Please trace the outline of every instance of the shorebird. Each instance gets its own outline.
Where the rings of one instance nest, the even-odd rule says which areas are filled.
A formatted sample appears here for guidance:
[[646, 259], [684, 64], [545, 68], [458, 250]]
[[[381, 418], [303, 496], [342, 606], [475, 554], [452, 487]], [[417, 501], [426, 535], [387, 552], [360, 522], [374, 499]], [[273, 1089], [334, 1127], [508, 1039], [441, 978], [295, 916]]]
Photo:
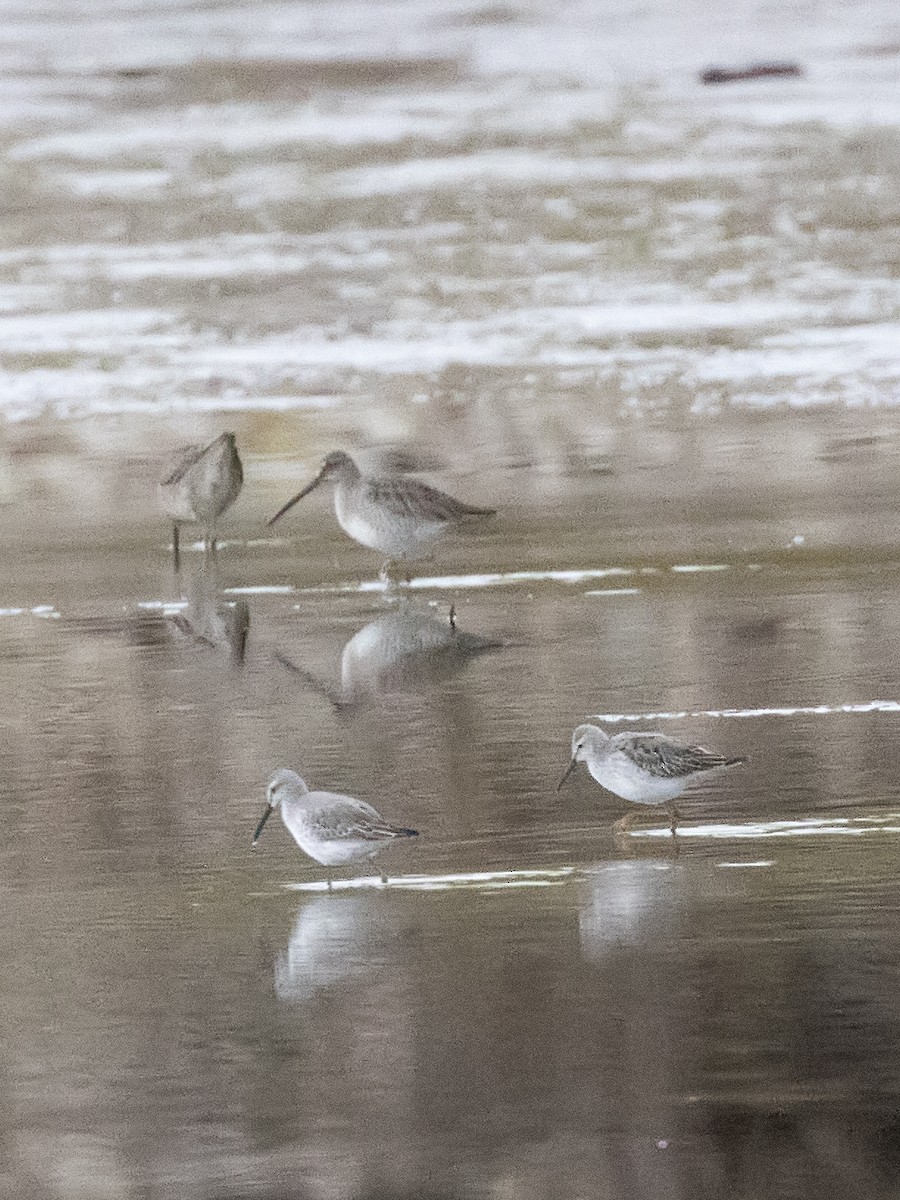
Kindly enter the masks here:
[[180, 568], [180, 523], [197, 523], [203, 525], [205, 550], [215, 553], [215, 526], [218, 519], [236, 499], [243, 486], [243, 471], [233, 432], [225, 432], [205, 447], [192, 446], [182, 451], [173, 468], [159, 481], [158, 492], [160, 506], [173, 521], [173, 554], [175, 570]]
[[[418, 830], [391, 825], [368, 803], [347, 795], [320, 791], [310, 791], [302, 778], [293, 770], [281, 769], [272, 777], [267, 789], [267, 806], [254, 832], [252, 843], [254, 848], [269, 817], [276, 807], [280, 807], [283, 822], [298, 845], [307, 855], [327, 868], [375, 856], [385, 846], [396, 839], [418, 836]], [[388, 882], [383, 873], [382, 882]]]
[[336, 483], [334, 502], [338, 523], [349, 536], [360, 544], [385, 554], [388, 560], [382, 569], [382, 577], [387, 579], [390, 564], [397, 561], [404, 563], [425, 556], [436, 541], [452, 527], [469, 520], [494, 515], [496, 510], [467, 505], [440, 491], [405, 475], [387, 475], [371, 476], [363, 474], [349, 454], [342, 451], [330, 452], [316, 477], [278, 511], [267, 524], [272, 525], [323, 481], [332, 480]]
[[[728, 758], [699, 746], [682, 743], [661, 733], [649, 732], [624, 732], [611, 736], [593, 724], [582, 724], [573, 731], [571, 760], [557, 787], [558, 792], [579, 763], [584, 762], [593, 778], [603, 787], [622, 798], [636, 804], [653, 805], [666, 804], [670, 817], [670, 827], [674, 837], [678, 813], [674, 802], [691, 782], [708, 771], [744, 763], [745, 757]], [[631, 819], [631, 814], [617, 823], [616, 828], [624, 831]]]

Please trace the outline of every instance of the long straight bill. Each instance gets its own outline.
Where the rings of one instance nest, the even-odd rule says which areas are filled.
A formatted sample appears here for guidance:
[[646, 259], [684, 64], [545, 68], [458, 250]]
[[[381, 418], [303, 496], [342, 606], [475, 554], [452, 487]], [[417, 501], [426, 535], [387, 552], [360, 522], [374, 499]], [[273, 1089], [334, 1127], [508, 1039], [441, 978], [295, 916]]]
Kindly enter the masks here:
[[569, 777], [575, 769], [577, 765], [577, 759], [573, 756], [565, 772], [557, 785], [556, 791], [559, 792]]
[[272, 525], [277, 521], [299, 501], [307, 495], [322, 481], [324, 474], [324, 468], [309, 484], [285, 504], [267, 523], [268, 527]]
[[252, 841], [251, 846], [255, 847], [258, 841], [262, 831], [266, 823], [274, 808], [274, 805], [269, 804], [263, 814], [255, 830]]

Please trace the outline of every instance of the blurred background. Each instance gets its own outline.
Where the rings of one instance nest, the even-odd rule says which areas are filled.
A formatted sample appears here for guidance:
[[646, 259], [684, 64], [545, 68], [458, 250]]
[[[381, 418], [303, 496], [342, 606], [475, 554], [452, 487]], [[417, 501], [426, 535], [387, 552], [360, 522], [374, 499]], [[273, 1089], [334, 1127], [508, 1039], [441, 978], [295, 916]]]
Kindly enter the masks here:
[[[585, 474], [615, 523], [630, 519], [637, 529], [690, 516], [766, 520], [755, 539], [782, 538], [786, 504], [804, 524], [835, 518], [837, 541], [892, 540], [896, 429], [900, 145], [897, 10], [887, 1], [715, 5], [687, 0], [565, 2], [218, 3], [4, 1], [0, 106], [0, 381], [6, 445], [5, 492], [23, 502], [8, 512], [4, 534], [34, 541], [133, 537], [149, 520], [144, 490], [173, 446], [233, 427], [254, 474], [236, 519], [248, 525], [265, 511], [267, 483], [284, 487], [333, 445], [405, 445], [426, 466], [457, 474], [492, 474], [490, 488], [526, 505], [556, 502]], [[703, 69], [789, 63], [800, 74], [703, 86]]]
[[[758, 1200], [897, 1195], [900, 1094], [897, 844], [900, 633], [896, 599], [900, 352], [900, 11], [887, 0], [242, 0], [0, 0], [0, 663], [0, 801], [3, 805], [0, 1044], [0, 1196], [30, 1200], [278, 1200]], [[323, 488], [271, 530], [264, 523], [336, 447], [358, 452], [369, 467], [413, 469], [465, 501], [499, 508], [498, 520], [446, 543], [395, 609], [373, 589], [380, 560], [340, 534]], [[684, 798], [684, 835], [673, 841], [650, 812], [624, 841], [609, 832], [626, 807], [581, 774], [556, 796], [573, 726], [590, 715], [614, 729], [656, 727], [751, 762]], [[321, 874], [274, 820], [255, 854], [248, 843], [277, 767], [365, 799], [423, 835], [383, 859], [403, 887], [321, 891]], [[245, 490], [222, 520], [216, 564], [189, 544], [176, 578], [155, 486], [178, 448], [231, 430], [244, 460]], [[451, 603], [460, 630], [501, 644], [473, 651], [450, 625]]]

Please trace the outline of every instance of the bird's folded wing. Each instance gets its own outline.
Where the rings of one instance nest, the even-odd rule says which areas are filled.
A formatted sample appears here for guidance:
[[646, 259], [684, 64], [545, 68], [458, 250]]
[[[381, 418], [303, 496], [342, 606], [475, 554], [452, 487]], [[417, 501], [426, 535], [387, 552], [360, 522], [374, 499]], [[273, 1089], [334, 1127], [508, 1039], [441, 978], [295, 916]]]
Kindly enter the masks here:
[[655, 776], [663, 778], [677, 778], [727, 765], [725, 757], [699, 746], [685, 745], [664, 737], [638, 736], [630, 740], [625, 751], [635, 764]]
[[381, 840], [406, 835], [406, 831], [392, 825], [379, 815], [376, 810], [363, 803], [332, 806], [326, 815], [315, 820], [320, 832], [325, 836], [336, 839], [369, 840]]
[[397, 516], [420, 521], [444, 522], [462, 519], [468, 516], [493, 515], [493, 510], [469, 506], [444, 493], [421, 482], [410, 478], [380, 478], [367, 481], [366, 486], [368, 498], [373, 503]]
[[159, 482], [162, 487], [170, 486], [180, 481], [191, 467], [202, 457], [208, 447], [193, 445], [181, 451], [181, 456], [172, 471]]

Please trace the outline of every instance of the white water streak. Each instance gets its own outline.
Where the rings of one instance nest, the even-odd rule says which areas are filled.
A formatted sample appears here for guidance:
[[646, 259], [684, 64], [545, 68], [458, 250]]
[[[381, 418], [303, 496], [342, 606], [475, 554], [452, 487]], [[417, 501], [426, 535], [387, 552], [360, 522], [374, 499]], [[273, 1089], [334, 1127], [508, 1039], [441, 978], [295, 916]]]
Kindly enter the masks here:
[[[660, 574], [663, 569], [652, 567], [609, 567], [590, 569], [561, 569], [529, 570], [457, 575], [417, 577], [404, 586], [410, 590], [437, 589], [469, 589], [534, 583], [554, 583], [577, 584], [599, 579], [615, 577], [622, 578], [638, 575], [644, 576]], [[386, 591], [389, 586], [381, 579], [352, 582], [330, 586], [313, 586], [297, 590], [306, 593], [365, 593]], [[731, 569], [727, 564], [676, 564], [666, 569], [676, 574], [718, 572]], [[618, 594], [630, 594], [641, 589], [618, 589]], [[585, 594], [615, 594], [611, 591]]]
[[611, 596], [634, 595], [640, 594], [642, 589], [638, 588], [617, 588], [613, 589], [603, 589], [589, 590], [584, 593], [585, 596], [603, 596], [607, 597]]
[[[883, 817], [874, 816], [790, 819], [762, 822], [728, 823], [678, 826], [677, 838], [746, 839], [760, 840], [797, 837], [840, 836], [854, 837], [876, 833], [900, 833], [900, 813], [892, 813]], [[629, 836], [639, 838], [672, 838], [671, 828], [666, 826], [651, 829], [631, 831]]]
[[689, 710], [620, 714], [603, 713], [593, 714], [592, 719], [610, 723], [667, 720], [683, 720], [689, 718], [745, 718], [765, 716], [823, 715], [843, 713], [849, 714], [884, 713], [900, 712], [900, 700], [880, 699], [831, 705], [823, 704], [773, 707], [733, 708], [710, 710]]
[[325, 880], [286, 884], [286, 890], [306, 892], [315, 892], [362, 889], [367, 888], [384, 888], [431, 891], [464, 888], [491, 890], [514, 887], [536, 887], [557, 886], [577, 872], [573, 866], [543, 869], [502, 870], [434, 875], [410, 875], [390, 877], [386, 885], [378, 875], [331, 881], [331, 885]]

